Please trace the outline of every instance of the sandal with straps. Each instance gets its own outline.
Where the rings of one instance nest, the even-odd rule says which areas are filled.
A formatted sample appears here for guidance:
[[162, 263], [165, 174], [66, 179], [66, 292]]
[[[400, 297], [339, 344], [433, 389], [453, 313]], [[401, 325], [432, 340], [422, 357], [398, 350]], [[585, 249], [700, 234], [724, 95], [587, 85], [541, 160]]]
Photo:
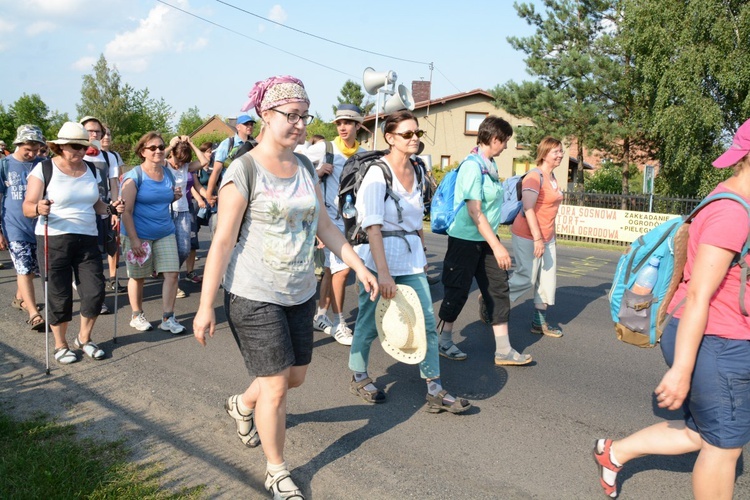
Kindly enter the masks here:
[[460, 361], [467, 359], [468, 355], [462, 351], [452, 342], [449, 344], [439, 344], [438, 349], [440, 356], [444, 357], [448, 359]]
[[74, 363], [78, 361], [77, 355], [66, 346], [54, 350], [54, 357], [57, 362], [64, 365]]
[[374, 385], [372, 379], [368, 377], [358, 382], [356, 382], [353, 376], [350, 385], [350, 392], [353, 394], [358, 396], [366, 402], [376, 404], [385, 402], [386, 398], [385, 394], [381, 389], [369, 390], [364, 389], [369, 383]]
[[45, 324], [44, 319], [41, 315], [37, 313], [25, 322], [30, 326], [31, 330], [39, 331], [40, 332], [45, 330]]
[[90, 341], [86, 343], [82, 343], [77, 337], [74, 341], [74, 346], [77, 348], [82, 349], [83, 352], [91, 358], [96, 360], [100, 360], [104, 358], [106, 354], [103, 350], [99, 348], [96, 344]]
[[[285, 470], [272, 476], [270, 473], [266, 473], [265, 487], [273, 496], [273, 500], [288, 500], [290, 499], [301, 500], [305, 499], [301, 491], [291, 479], [291, 475], [289, 471]], [[287, 478], [292, 483], [293, 489], [287, 490], [281, 490], [279, 483]]]
[[427, 403], [427, 412], [434, 413], [439, 413], [443, 411], [447, 411], [450, 413], [457, 414], [462, 413], [470, 409], [472, 405], [468, 400], [461, 398], [457, 398], [451, 403], [446, 402], [444, 398], [448, 395], [447, 390], [443, 389], [438, 394], [433, 396], [428, 393], [426, 397]]
[[611, 458], [611, 446], [613, 442], [611, 439], [598, 439], [595, 443], [593, 450], [593, 457], [598, 466], [599, 474], [600, 484], [604, 490], [605, 495], [615, 499], [618, 496], [616, 482], [617, 473], [622, 469], [622, 466], [617, 466], [612, 463]]

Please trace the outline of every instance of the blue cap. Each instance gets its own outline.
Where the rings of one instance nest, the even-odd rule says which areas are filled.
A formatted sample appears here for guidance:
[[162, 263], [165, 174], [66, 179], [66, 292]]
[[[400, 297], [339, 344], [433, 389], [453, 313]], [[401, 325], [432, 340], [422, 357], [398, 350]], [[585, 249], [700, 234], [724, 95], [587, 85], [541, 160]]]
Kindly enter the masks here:
[[250, 116], [246, 114], [244, 114], [238, 116], [236, 122], [238, 124], [245, 124], [249, 122], [255, 123], [256, 121], [255, 119]]

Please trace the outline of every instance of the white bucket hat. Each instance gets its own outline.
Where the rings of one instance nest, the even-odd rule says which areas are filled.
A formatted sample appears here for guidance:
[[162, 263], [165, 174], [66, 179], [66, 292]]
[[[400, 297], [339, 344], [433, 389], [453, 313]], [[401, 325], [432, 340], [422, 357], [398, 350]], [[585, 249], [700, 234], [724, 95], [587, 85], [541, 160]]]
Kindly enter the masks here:
[[410, 286], [399, 284], [394, 299], [385, 299], [381, 297], [376, 307], [375, 320], [377, 330], [383, 349], [396, 360], [409, 364], [417, 364], [424, 360], [427, 346], [424, 316], [419, 298], [415, 290]]
[[57, 139], [49, 142], [60, 145], [65, 144], [79, 144], [87, 147], [91, 146], [88, 133], [81, 124], [73, 122], [65, 122], [58, 133]]

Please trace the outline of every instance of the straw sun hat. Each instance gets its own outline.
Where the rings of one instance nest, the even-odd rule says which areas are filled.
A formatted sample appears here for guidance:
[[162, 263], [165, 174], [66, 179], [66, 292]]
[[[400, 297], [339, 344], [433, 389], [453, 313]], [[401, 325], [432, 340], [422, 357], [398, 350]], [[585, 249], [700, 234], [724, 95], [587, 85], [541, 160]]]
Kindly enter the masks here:
[[419, 364], [426, 356], [426, 340], [425, 321], [419, 297], [413, 288], [406, 285], [398, 284], [397, 293], [393, 299], [385, 299], [381, 297], [376, 307], [375, 316], [376, 327], [383, 349], [396, 360], [409, 364]]

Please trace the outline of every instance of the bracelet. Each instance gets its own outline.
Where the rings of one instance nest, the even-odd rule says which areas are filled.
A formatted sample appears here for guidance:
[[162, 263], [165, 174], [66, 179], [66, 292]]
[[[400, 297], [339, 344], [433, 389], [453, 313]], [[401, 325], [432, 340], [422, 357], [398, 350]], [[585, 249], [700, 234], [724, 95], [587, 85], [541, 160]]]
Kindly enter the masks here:
[[107, 205], [107, 214], [110, 215], [115, 215], [116, 213], [116, 209], [114, 209], [112, 203], [111, 203]]
[[538, 238], [533, 240], [536, 242], [537, 241], [543, 241], [543, 238]]
[[36, 215], [38, 216], [40, 215], [39, 208], [39, 202], [37, 202], [37, 204], [35, 206]]

